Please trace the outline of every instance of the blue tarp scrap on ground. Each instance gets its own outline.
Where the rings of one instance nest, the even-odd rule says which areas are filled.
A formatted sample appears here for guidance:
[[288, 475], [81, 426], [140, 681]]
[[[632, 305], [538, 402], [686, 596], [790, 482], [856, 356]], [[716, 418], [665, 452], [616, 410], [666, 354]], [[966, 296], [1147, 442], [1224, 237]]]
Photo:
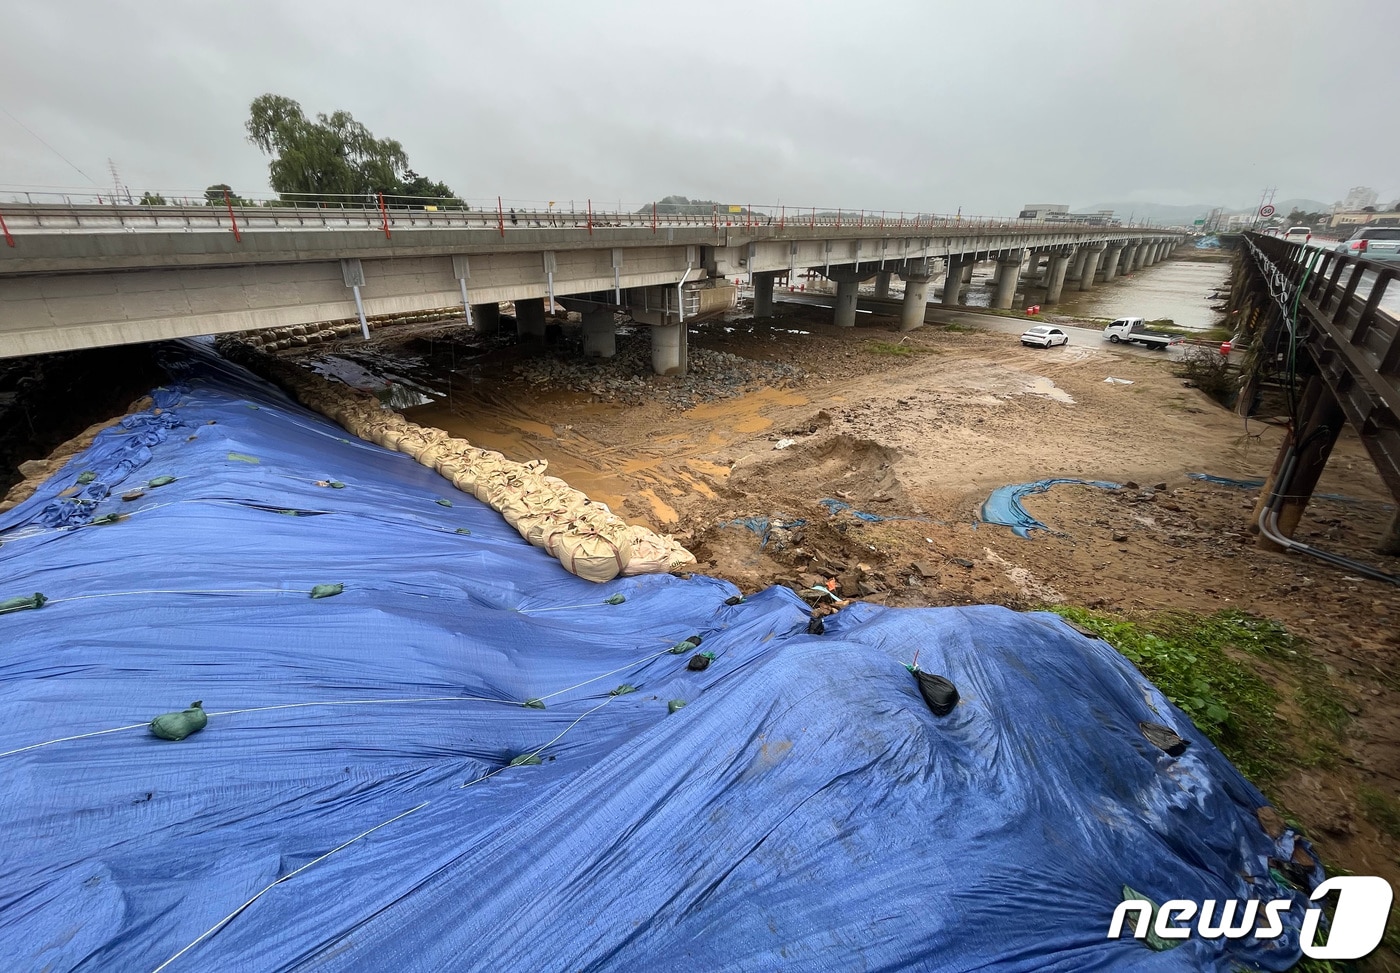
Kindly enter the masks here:
[[[1296, 957], [1301, 895], [1281, 940], [1189, 941], [1165, 953], [1105, 935], [1125, 884], [1159, 901], [1291, 896], [1268, 875], [1268, 856], [1288, 858], [1294, 837], [1271, 841], [1253, 817], [1263, 798], [1120, 654], [1049, 616], [989, 607], [899, 610], [856, 604], [827, 619], [825, 636], [806, 635], [807, 607], [781, 587], [726, 605], [737, 590], [718, 579], [647, 576], [591, 585], [525, 543], [495, 513], [404, 456], [355, 440], [239, 370], [195, 350], [166, 406], [179, 423], [126, 470], [138, 424], [109, 430], [26, 503], [0, 516], [0, 598], [43, 590], [50, 605], [0, 616], [0, 836], [0, 944], [13, 970], [893, 970], [1285, 969]], [[52, 529], [45, 513], [81, 469], [93, 469], [132, 516], [113, 525]], [[208, 728], [179, 743], [156, 739], [139, 724], [198, 698], [210, 714]], [[963, 700], [946, 718], [932, 715], [905, 666], [917, 650], [920, 666], [953, 679]], [[1192, 743], [1178, 760], [1157, 751], [1137, 729], [1141, 720], [1167, 723]], [[716, 659], [700, 673], [666, 650], [696, 632]], [[116, 493], [159, 474], [178, 479], [126, 505]], [[344, 594], [312, 601], [311, 585], [343, 582]], [[539, 766], [509, 766], [521, 754], [538, 754]]]
[[1031, 531], [1036, 530], [1051, 532], [1051, 528], [1027, 513], [1021, 505], [1021, 500], [1028, 495], [1046, 492], [1053, 486], [1063, 484], [1086, 485], [1104, 489], [1119, 489], [1118, 483], [1070, 478], [1053, 478], [1001, 487], [996, 489], [983, 504], [980, 514], [981, 522], [1010, 527], [1014, 533], [1023, 538], [1029, 538]]

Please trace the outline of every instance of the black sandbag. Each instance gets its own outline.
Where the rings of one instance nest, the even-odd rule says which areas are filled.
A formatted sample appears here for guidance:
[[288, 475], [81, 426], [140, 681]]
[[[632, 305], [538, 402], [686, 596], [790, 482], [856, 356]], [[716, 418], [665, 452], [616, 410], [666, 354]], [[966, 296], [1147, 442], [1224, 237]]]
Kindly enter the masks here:
[[1189, 741], [1183, 738], [1170, 728], [1160, 724], [1144, 721], [1139, 723], [1140, 730], [1148, 741], [1174, 758], [1182, 755], [1189, 745]]
[[958, 691], [951, 681], [942, 676], [915, 669], [914, 673], [922, 698], [936, 716], [945, 716], [953, 710], [960, 698]]
[[153, 719], [150, 725], [151, 732], [156, 736], [166, 740], [179, 741], [194, 733], [204, 729], [209, 719], [202, 708], [202, 701], [195, 701], [185, 710], [163, 714]]

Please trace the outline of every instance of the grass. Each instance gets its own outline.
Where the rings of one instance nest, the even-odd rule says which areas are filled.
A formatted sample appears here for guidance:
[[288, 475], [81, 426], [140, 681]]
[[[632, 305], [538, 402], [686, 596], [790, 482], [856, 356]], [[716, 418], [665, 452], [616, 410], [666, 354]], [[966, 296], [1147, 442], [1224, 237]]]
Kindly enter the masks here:
[[[1131, 661], [1192, 719], [1246, 777], [1267, 794], [1293, 829], [1303, 834], [1304, 828], [1273, 794], [1280, 782], [1295, 769], [1331, 765], [1339, 758], [1350, 720], [1341, 692], [1332, 686], [1327, 667], [1312, 654], [1306, 642], [1288, 633], [1282, 624], [1232, 609], [1205, 616], [1186, 613], [1162, 613], [1137, 622], [1069, 606], [1055, 606], [1049, 609], [1095, 632]], [[1365, 817], [1388, 835], [1400, 839], [1400, 801], [1385, 792], [1362, 785], [1358, 799]], [[1355, 966], [1304, 957], [1289, 973], [1345, 973]], [[1383, 948], [1400, 954], [1400, 932], [1390, 931]], [[1279, 710], [1280, 706], [1297, 707], [1293, 720]]]
[[[1313, 657], [1305, 642], [1289, 634], [1281, 624], [1232, 609], [1207, 616], [1167, 612], [1142, 621], [1125, 620], [1075, 607], [1057, 606], [1051, 609], [1100, 635], [1151, 679], [1221, 750], [1244, 775], [1269, 794], [1293, 769], [1332, 765], [1338, 759], [1350, 719], [1340, 693], [1330, 685], [1325, 667]], [[1292, 704], [1303, 718], [1291, 721], [1278, 708]], [[1275, 679], [1264, 679], [1264, 670]]]

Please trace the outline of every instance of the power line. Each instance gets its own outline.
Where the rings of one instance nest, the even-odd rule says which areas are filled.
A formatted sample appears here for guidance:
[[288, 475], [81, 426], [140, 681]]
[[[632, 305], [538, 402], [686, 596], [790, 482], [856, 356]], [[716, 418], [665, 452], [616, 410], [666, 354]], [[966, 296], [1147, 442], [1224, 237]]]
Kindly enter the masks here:
[[0, 110], [23, 129], [85, 178], [94, 185], [99, 185], [90, 176], [31, 129], [9, 111], [4, 105], [0, 103]]

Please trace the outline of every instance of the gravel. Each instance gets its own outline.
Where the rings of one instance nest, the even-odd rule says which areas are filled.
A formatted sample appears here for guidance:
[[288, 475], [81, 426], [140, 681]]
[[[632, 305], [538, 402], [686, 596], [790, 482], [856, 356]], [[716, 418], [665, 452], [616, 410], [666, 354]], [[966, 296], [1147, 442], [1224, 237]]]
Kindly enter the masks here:
[[704, 402], [736, 397], [755, 388], [783, 386], [801, 378], [804, 373], [796, 365], [774, 361], [761, 361], [692, 346], [689, 350], [689, 370], [686, 376], [657, 376], [652, 371], [650, 337], [644, 328], [635, 333], [617, 335], [617, 354], [612, 359], [582, 358], [581, 350], [568, 341], [548, 350], [547, 355], [513, 366], [516, 378], [533, 385], [570, 389], [596, 396], [599, 401], [633, 404], [658, 401], [685, 408]]

